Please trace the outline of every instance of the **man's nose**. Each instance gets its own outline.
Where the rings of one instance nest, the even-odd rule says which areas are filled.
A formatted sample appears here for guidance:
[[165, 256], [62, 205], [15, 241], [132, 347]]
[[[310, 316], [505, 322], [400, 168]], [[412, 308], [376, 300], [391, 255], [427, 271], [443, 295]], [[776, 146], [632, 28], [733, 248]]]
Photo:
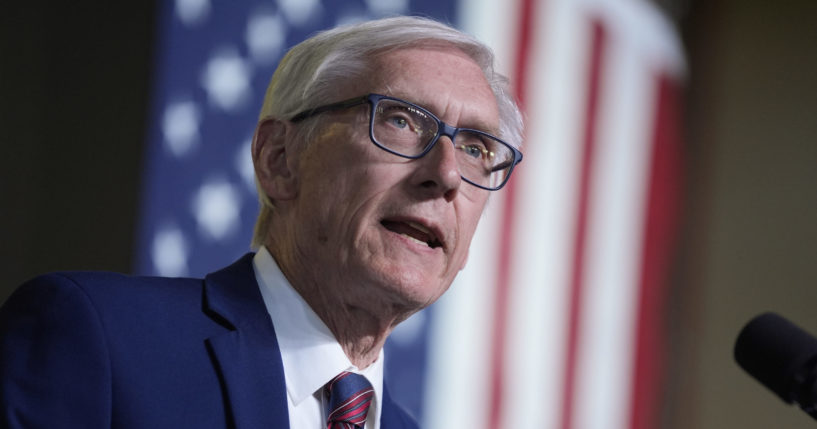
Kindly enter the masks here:
[[457, 161], [456, 150], [450, 137], [442, 135], [431, 150], [422, 158], [416, 160], [418, 167], [415, 178], [418, 184], [424, 191], [443, 196], [447, 201], [451, 201], [456, 197], [462, 181]]

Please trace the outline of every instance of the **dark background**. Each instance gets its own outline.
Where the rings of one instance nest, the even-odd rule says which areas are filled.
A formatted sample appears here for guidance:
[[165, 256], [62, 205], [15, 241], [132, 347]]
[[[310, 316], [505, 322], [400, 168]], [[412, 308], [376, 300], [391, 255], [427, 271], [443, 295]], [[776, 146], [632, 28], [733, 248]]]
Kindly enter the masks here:
[[[731, 347], [738, 329], [753, 315], [769, 309], [780, 312], [810, 330], [817, 333], [817, 87], [817, 2], [812, 0], [769, 2], [757, 0], [660, 1], [677, 22], [687, 50], [690, 68], [685, 117], [687, 194], [679, 286], [670, 305], [675, 322], [673, 361], [668, 373], [669, 402], [665, 427], [724, 429], [728, 428], [813, 427], [810, 417], [784, 404], [740, 372], [731, 361]], [[156, 5], [151, 2], [112, 3], [83, 1], [47, 3], [6, 2], [0, 15], [0, 122], [2, 140], [0, 162], [0, 249], [0, 302], [23, 280], [42, 272], [69, 269], [131, 270], [140, 197], [140, 178], [148, 114]]]
[[152, 46], [154, 37], [155, 5], [151, 2], [116, 3], [83, 1], [5, 2], [0, 15], [0, 123], [3, 155], [0, 159], [0, 181], [2, 200], [0, 214], [0, 268], [4, 281], [0, 295], [2, 301], [16, 284], [38, 273], [66, 269], [101, 269], [129, 272], [133, 253], [149, 96]]

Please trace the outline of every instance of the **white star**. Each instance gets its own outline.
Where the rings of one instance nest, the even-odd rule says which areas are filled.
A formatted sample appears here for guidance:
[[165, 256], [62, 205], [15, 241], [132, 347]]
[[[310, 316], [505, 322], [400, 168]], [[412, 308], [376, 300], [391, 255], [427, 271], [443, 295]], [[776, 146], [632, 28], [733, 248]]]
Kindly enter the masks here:
[[371, 12], [376, 15], [386, 15], [407, 13], [409, 4], [408, 0], [366, 0], [366, 4]]
[[279, 15], [270, 13], [263, 12], [252, 15], [248, 22], [245, 35], [247, 45], [253, 58], [260, 63], [269, 63], [277, 59], [282, 50], [285, 43], [286, 35], [286, 23]]
[[168, 104], [165, 110], [162, 121], [162, 129], [165, 143], [170, 151], [177, 157], [186, 155], [199, 139], [199, 126], [201, 114], [197, 105], [191, 101], [181, 101]]
[[292, 23], [296, 26], [302, 26], [310, 20], [318, 17], [323, 10], [320, 0], [278, 0], [278, 5], [284, 13], [288, 21]]
[[203, 184], [194, 197], [192, 204], [192, 210], [200, 229], [205, 235], [214, 240], [221, 240], [238, 228], [240, 198], [233, 185], [223, 180], [213, 180]]
[[191, 26], [202, 23], [208, 17], [210, 10], [210, 0], [176, 0], [176, 13], [181, 21], [187, 26]]
[[235, 156], [234, 163], [235, 168], [244, 181], [249, 190], [253, 193], [255, 192], [255, 173], [251, 153], [252, 136], [241, 144]]
[[172, 227], [168, 227], [157, 232], [153, 239], [151, 255], [154, 267], [158, 275], [169, 277], [177, 277], [187, 275], [188, 270], [187, 263], [187, 245], [184, 237], [182, 233], [178, 228]]
[[201, 82], [208, 95], [210, 102], [227, 111], [233, 111], [242, 106], [248, 99], [250, 87], [251, 66], [233, 50], [225, 49], [213, 56], [206, 65], [203, 72]]
[[338, 16], [334, 25], [339, 26], [350, 25], [360, 23], [371, 19], [371, 16], [367, 14], [360, 14], [359, 11], [347, 12], [349, 11], [343, 11], [345, 12]]

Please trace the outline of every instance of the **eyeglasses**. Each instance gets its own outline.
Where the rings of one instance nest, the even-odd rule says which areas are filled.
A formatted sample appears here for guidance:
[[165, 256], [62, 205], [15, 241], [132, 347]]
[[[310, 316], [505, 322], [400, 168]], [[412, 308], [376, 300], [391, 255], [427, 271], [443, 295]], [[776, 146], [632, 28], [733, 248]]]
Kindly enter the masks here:
[[426, 155], [443, 135], [450, 138], [455, 149], [457, 164], [462, 179], [471, 184], [480, 188], [493, 191], [502, 188], [508, 180], [515, 165], [521, 162], [523, 156], [521, 152], [493, 135], [474, 129], [454, 127], [444, 123], [429, 111], [417, 105], [397, 98], [376, 94], [363, 96], [317, 107], [300, 112], [291, 118], [291, 122], [299, 122], [324, 112], [349, 108], [366, 103], [370, 103], [369, 129], [370, 138], [375, 145], [386, 151], [404, 158], [417, 159]]

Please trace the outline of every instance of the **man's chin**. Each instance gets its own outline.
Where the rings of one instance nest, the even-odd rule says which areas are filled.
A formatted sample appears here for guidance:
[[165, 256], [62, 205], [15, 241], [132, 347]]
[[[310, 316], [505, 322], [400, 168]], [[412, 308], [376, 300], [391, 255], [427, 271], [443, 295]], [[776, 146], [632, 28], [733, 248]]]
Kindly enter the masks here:
[[443, 285], [439, 277], [429, 276], [427, 272], [409, 272], [399, 276], [395, 276], [393, 271], [385, 282], [383, 287], [398, 300], [402, 302], [408, 307], [413, 307], [419, 310], [428, 306], [438, 299], [451, 283]]

